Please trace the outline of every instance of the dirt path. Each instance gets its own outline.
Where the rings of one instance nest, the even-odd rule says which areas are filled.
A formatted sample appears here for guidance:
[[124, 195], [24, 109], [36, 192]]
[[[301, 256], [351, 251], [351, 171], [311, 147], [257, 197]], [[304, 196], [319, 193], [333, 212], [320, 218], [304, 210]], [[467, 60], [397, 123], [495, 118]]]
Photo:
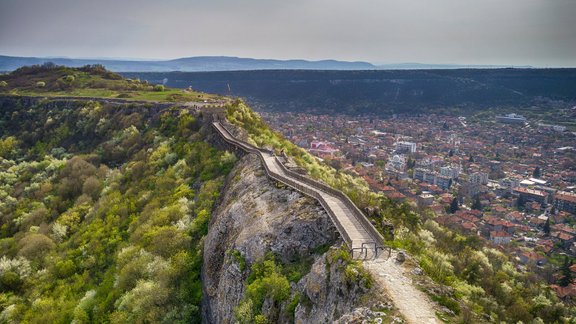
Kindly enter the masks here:
[[401, 313], [408, 323], [415, 324], [442, 323], [436, 318], [434, 306], [426, 294], [419, 290], [412, 282], [408, 275], [403, 274], [408, 271], [394, 259], [397, 253], [393, 252], [389, 259], [387, 253], [383, 253], [378, 259], [363, 262], [365, 267], [371, 272], [376, 282], [380, 285], [387, 291], [398, 310]]

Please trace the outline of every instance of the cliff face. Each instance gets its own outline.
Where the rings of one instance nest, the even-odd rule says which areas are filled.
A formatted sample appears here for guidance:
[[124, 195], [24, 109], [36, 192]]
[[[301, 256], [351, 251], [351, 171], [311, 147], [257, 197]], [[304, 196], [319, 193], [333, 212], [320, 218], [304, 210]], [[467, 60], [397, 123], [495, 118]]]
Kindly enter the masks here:
[[[279, 305], [265, 299], [261, 314], [278, 322], [318, 323], [336, 320], [359, 305], [361, 297], [371, 292], [362, 281], [354, 281], [344, 274], [346, 267], [345, 261], [328, 257], [336, 251], [325, 247], [340, 243], [336, 230], [325, 211], [313, 200], [289, 188], [276, 184], [268, 179], [256, 156], [248, 155], [240, 160], [229, 175], [219, 206], [213, 214], [208, 234], [204, 242], [203, 287], [205, 295], [203, 320], [208, 323], [234, 323], [234, 310], [245, 296], [248, 276], [251, 272], [251, 266], [272, 252], [278, 264], [289, 267], [307, 261], [306, 273], [290, 283], [290, 298]], [[296, 296], [300, 296], [298, 304], [290, 310], [288, 304]]]

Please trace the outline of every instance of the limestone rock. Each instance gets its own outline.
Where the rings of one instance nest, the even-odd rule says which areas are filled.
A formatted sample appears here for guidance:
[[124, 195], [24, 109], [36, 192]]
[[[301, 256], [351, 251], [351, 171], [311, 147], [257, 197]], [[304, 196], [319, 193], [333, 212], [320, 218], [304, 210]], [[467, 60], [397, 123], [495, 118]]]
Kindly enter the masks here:
[[[229, 176], [219, 204], [212, 217], [204, 247], [204, 261], [202, 270], [204, 295], [203, 314], [205, 321], [211, 323], [232, 323], [234, 318], [233, 311], [243, 297], [250, 265], [271, 251], [277, 255], [279, 262], [287, 263], [312, 256], [317, 247], [336, 242], [335, 230], [327, 214], [311, 199], [289, 188], [278, 188], [266, 176], [257, 157], [253, 155], [246, 155], [237, 164]], [[245, 268], [242, 272], [231, 252], [235, 250], [245, 261]]]

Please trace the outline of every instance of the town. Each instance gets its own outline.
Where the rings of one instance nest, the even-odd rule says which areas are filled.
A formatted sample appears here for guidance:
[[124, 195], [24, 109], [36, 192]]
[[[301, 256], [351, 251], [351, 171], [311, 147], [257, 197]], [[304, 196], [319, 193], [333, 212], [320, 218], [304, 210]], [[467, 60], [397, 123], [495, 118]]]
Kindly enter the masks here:
[[[373, 189], [392, 199], [404, 200], [423, 211], [433, 211], [438, 223], [465, 233], [481, 236], [516, 256], [520, 265], [545, 265], [549, 257], [559, 254], [576, 255], [576, 152], [574, 147], [576, 133], [568, 131], [565, 127], [532, 122], [520, 115], [512, 114], [485, 119], [435, 115], [415, 116], [393, 116], [389, 118], [316, 115], [301, 113], [287, 113], [261, 112], [262, 116], [271, 126], [293, 142], [339, 170], [354, 173], [364, 178]], [[571, 110], [575, 118], [576, 109]]]

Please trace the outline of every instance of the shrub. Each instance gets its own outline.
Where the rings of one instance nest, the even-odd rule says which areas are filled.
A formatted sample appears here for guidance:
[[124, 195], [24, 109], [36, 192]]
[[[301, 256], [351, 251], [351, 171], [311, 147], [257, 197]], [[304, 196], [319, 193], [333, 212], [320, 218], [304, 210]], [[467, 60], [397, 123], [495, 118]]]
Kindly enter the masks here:
[[92, 176], [90, 176], [85, 180], [83, 184], [82, 189], [83, 194], [89, 195], [92, 199], [96, 200], [102, 188], [102, 186], [100, 182], [96, 177]]
[[66, 278], [72, 275], [76, 272], [76, 268], [72, 260], [66, 260], [64, 261], [59, 261], [56, 265], [56, 273], [59, 278]]
[[18, 145], [19, 144], [15, 137], [11, 136], [4, 139], [0, 139], [0, 157], [8, 158], [10, 154], [11, 155], [15, 153], [14, 152]]
[[273, 305], [278, 305], [287, 300], [290, 296], [290, 284], [287, 278], [281, 273], [281, 269], [269, 255], [267, 259], [259, 261], [253, 264], [251, 268], [251, 273], [247, 280], [248, 282], [245, 297], [235, 311], [236, 320], [241, 323], [253, 323], [266, 319], [262, 315], [262, 306], [267, 298], [275, 304]]
[[18, 254], [20, 256], [22, 256], [28, 259], [35, 260], [39, 259], [42, 257], [53, 248], [55, 247], [55, 243], [48, 237], [42, 234], [31, 233], [24, 237], [19, 243], [20, 248]]
[[0, 275], [0, 291], [13, 291], [17, 292], [19, 290], [23, 283], [23, 281], [18, 274], [12, 271], [7, 271], [1, 274]]
[[165, 87], [162, 85], [155, 85], [153, 89], [155, 90], [153, 91], [161, 92], [165, 91]]

